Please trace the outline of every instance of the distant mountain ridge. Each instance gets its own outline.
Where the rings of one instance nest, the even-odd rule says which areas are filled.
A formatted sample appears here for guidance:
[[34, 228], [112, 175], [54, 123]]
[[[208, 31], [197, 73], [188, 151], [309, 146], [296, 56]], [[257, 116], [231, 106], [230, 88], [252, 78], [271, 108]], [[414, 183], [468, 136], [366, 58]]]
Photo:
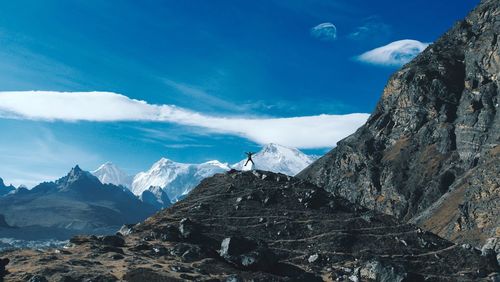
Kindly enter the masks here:
[[[45, 236], [49, 238], [67, 238], [68, 234], [85, 233], [95, 233], [102, 234], [115, 232], [122, 225], [128, 223], [134, 223], [144, 219], [154, 213], [157, 209], [151, 205], [142, 202], [126, 188], [121, 187], [110, 184], [103, 184], [89, 172], [81, 170], [79, 166], [75, 166], [67, 175], [53, 182], [44, 182], [31, 189], [19, 189], [0, 198], [1, 213], [9, 225], [30, 231], [23, 232], [22, 230], [16, 234], [24, 238], [35, 239]], [[0, 230], [0, 237], [13, 236], [11, 231]]]
[[0, 196], [6, 195], [7, 194], [15, 190], [15, 187], [11, 185], [7, 186], [4, 183], [3, 179], [1, 177], [0, 180]]

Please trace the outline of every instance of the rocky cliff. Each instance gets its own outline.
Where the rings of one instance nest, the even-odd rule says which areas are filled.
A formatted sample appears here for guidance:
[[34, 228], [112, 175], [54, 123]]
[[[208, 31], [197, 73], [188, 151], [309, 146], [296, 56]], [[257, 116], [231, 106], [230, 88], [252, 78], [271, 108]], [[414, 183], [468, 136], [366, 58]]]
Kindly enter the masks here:
[[117, 236], [79, 236], [71, 239], [70, 247], [56, 250], [40, 251], [25, 250], [2, 254], [10, 260], [5, 277], [7, 281], [85, 281], [334, 281], [471, 281], [491, 279], [499, 268], [493, 255], [482, 256], [480, 251], [457, 245], [391, 216], [375, 212], [349, 202], [305, 181], [284, 175], [261, 171], [247, 172], [230, 171], [205, 180], [185, 199], [137, 225], [123, 227]]
[[500, 187], [499, 181], [500, 169], [500, 124], [499, 103], [500, 43], [498, 39], [500, 28], [500, 0], [483, 0], [478, 7], [411, 62], [395, 73], [390, 79], [375, 110], [365, 125], [352, 135], [339, 142], [337, 147], [300, 173], [299, 177], [309, 180], [335, 194], [345, 197], [351, 201], [405, 220], [410, 220], [447, 238], [462, 242], [483, 243], [487, 237], [500, 236]]

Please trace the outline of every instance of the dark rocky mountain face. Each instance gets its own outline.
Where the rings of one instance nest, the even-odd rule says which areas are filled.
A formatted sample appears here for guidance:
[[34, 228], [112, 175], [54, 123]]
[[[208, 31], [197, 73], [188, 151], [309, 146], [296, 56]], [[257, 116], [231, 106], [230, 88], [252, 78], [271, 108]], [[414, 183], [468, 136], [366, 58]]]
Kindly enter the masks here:
[[116, 236], [79, 236], [70, 240], [72, 246], [63, 250], [42, 252], [27, 250], [3, 253], [10, 261], [7, 268], [6, 280], [27, 280], [34, 277], [51, 281], [115, 281], [119, 280], [132, 281], [321, 281], [341, 280], [366, 281], [459, 281], [483, 280], [499, 268], [493, 255], [482, 256], [480, 251], [456, 245], [391, 216], [369, 210], [330, 193], [308, 182], [281, 174], [260, 171], [248, 172], [231, 171], [205, 180], [182, 201], [135, 226], [124, 226]]
[[171, 206], [171, 201], [167, 194], [161, 187], [153, 186], [147, 190], [143, 191], [139, 198], [142, 202], [149, 204], [156, 208], [158, 210]]
[[500, 27], [500, 0], [485, 0], [464, 20], [460, 22], [417, 57], [391, 77], [375, 110], [365, 125], [352, 135], [338, 143], [337, 147], [304, 170], [299, 176], [351, 201], [402, 219], [411, 220], [440, 235], [458, 242], [483, 243], [487, 237], [500, 236], [500, 177], [500, 115], [498, 111], [500, 87], [499, 79], [500, 67], [499, 35]]
[[54, 239], [68, 239], [72, 235], [79, 233], [95, 233], [106, 234], [113, 233], [122, 225], [126, 223], [133, 223], [143, 220], [155, 212], [156, 208], [148, 204], [143, 203], [128, 190], [124, 188], [108, 184], [103, 184], [94, 176], [76, 166], [64, 177], [54, 182], [46, 182], [39, 185], [30, 190], [21, 189], [0, 198], [1, 213], [9, 225], [19, 227], [19, 229], [0, 229], [0, 237], [8, 237], [31, 240]]
[[15, 190], [15, 187], [11, 185], [7, 186], [4, 183], [3, 179], [1, 177], [0, 179], [0, 197], [5, 195]]
[[1, 213], [0, 216], [0, 228], [10, 228], [10, 227], [5, 220], [4, 216]]

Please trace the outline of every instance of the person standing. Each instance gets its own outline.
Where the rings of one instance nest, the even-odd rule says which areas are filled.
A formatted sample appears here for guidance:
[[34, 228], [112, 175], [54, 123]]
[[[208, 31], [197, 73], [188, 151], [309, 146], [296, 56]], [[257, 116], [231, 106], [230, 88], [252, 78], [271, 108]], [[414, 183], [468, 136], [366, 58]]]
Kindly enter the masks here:
[[256, 153], [252, 152], [247, 152], [245, 153], [247, 156], [247, 160], [244, 166], [248, 166], [246, 165], [250, 162], [251, 162], [253, 167], [255, 164], [252, 159], [252, 156]]

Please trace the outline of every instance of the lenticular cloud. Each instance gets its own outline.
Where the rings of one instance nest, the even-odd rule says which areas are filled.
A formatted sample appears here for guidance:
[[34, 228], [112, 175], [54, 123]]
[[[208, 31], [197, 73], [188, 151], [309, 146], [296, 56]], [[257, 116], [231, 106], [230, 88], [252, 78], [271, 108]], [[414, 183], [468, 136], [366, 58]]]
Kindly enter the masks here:
[[335, 25], [331, 23], [327, 22], [326, 23], [322, 23], [316, 26], [311, 29], [311, 35], [316, 38], [325, 41], [332, 41], [336, 39], [337, 35], [337, 29]]
[[357, 57], [358, 60], [362, 62], [379, 65], [394, 66], [400, 66], [410, 61], [429, 46], [430, 43], [423, 43], [419, 41], [406, 39], [393, 42], [384, 46], [374, 49], [364, 53]]
[[367, 120], [369, 114], [357, 113], [342, 115], [323, 115], [282, 118], [252, 118], [233, 116], [221, 116], [209, 115], [170, 105], [157, 105], [133, 99], [123, 95], [110, 92], [64, 92], [42, 91], [20, 91], [16, 92], [0, 92], [0, 118], [23, 119], [47, 121], [63, 121], [67, 122], [86, 121], [101, 122], [136, 121], [167, 122], [217, 133], [222, 133], [240, 136], [261, 144], [276, 143], [299, 148], [320, 148], [333, 147], [338, 141], [352, 133]]

